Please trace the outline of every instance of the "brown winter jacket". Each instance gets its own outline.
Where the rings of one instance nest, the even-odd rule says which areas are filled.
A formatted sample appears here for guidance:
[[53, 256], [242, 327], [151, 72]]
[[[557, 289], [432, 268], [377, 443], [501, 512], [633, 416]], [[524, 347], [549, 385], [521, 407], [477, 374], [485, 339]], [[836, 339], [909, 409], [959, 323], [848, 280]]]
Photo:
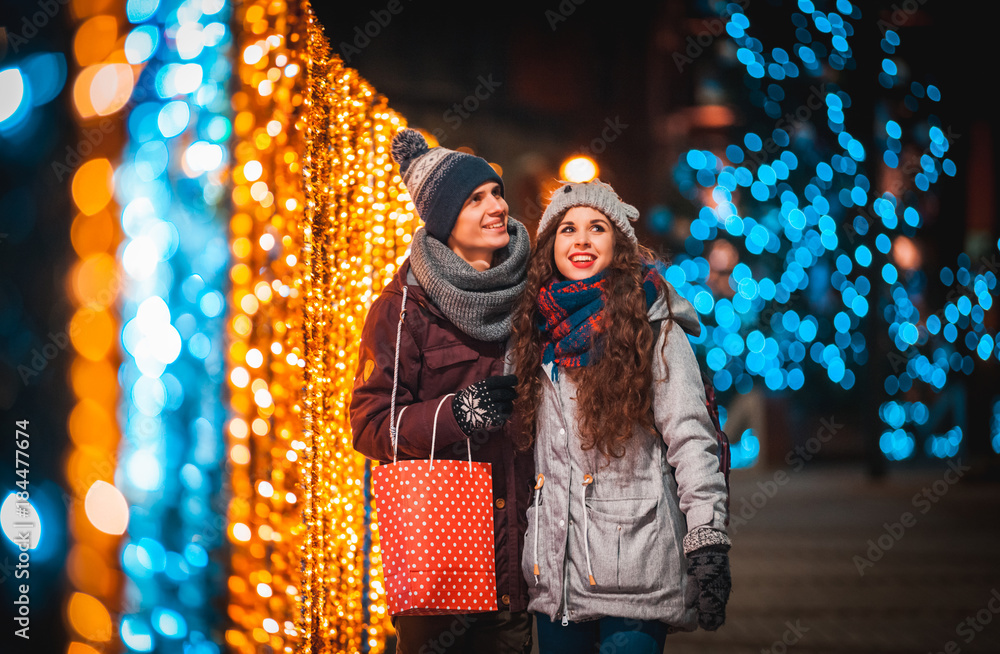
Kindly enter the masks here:
[[[484, 342], [467, 335], [445, 317], [419, 285], [407, 260], [371, 307], [363, 330], [350, 414], [355, 449], [370, 459], [391, 463], [393, 456], [389, 427], [395, 346], [404, 279], [407, 285], [407, 312], [401, 337], [396, 412], [408, 406], [399, 423], [398, 459], [420, 459], [429, 457], [434, 416], [440, 398], [493, 375], [504, 374], [505, 341]], [[485, 436], [472, 437], [472, 460], [491, 463], [494, 505], [494, 536], [498, 610], [522, 611], [527, 607], [527, 586], [519, 568], [527, 524], [526, 513], [534, 475], [533, 452], [516, 453], [512, 442], [513, 420]], [[455, 422], [450, 399], [442, 406], [438, 419], [435, 459], [467, 459], [466, 435]]]

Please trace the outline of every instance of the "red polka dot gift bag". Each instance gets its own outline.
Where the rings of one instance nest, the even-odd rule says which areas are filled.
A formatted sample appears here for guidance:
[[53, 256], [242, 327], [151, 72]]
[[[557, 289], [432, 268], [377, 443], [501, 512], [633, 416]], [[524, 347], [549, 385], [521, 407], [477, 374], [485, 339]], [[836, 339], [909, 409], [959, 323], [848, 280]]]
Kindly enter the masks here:
[[[396, 461], [398, 420], [395, 409], [396, 383], [398, 379], [398, 336], [390, 428], [393, 445], [394, 462], [374, 467], [373, 479], [389, 615], [427, 615], [497, 611], [494, 551], [491, 465], [472, 461], [470, 445], [468, 460], [433, 460], [438, 414], [450, 395], [441, 399], [435, 412], [430, 460]], [[400, 316], [400, 327], [405, 315], [405, 309]]]

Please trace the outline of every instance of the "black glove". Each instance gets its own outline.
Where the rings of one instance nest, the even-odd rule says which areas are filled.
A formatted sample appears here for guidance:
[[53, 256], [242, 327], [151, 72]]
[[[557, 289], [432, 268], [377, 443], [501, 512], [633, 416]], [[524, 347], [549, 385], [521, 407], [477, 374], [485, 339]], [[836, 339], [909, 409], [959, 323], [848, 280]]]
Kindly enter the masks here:
[[516, 375], [507, 375], [503, 376], [492, 376], [475, 383], [460, 391], [454, 397], [452, 407], [456, 421], [464, 433], [470, 437], [477, 431], [494, 429], [502, 425], [513, 414], [513, 401], [517, 396], [514, 386], [518, 383]]
[[[688, 565], [688, 573], [698, 585], [698, 624], [702, 629], [714, 631], [725, 623], [725, 611], [731, 589], [731, 578], [728, 553], [730, 545], [724, 533], [713, 530], [709, 530], [722, 538], [710, 538], [706, 540], [725, 541], [703, 546], [687, 553]], [[687, 546], [693, 534], [684, 540]]]

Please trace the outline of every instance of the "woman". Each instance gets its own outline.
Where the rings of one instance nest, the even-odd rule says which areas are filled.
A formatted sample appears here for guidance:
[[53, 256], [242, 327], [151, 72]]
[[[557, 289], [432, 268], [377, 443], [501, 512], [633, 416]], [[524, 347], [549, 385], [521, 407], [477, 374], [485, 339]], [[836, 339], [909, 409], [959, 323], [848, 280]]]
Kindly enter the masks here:
[[535, 250], [528, 264], [527, 286], [515, 314], [513, 348], [518, 379], [516, 408], [526, 427], [527, 444], [533, 444], [537, 477], [521, 566], [529, 587], [529, 611], [536, 613], [540, 652], [602, 651], [606, 642], [630, 652], [662, 652], [668, 631], [719, 628], [730, 589], [725, 481], [719, 467], [714, 426], [708, 414], [699, 366], [685, 332], [698, 334], [701, 328], [694, 310], [661, 275], [650, 252], [638, 244], [630, 222], [639, 215], [605, 183], [566, 184], [557, 189], [540, 222]]
[[[393, 138], [392, 153], [424, 227], [415, 233], [409, 257], [370, 308], [363, 331], [350, 415], [355, 449], [370, 458], [385, 462], [394, 460], [389, 427], [391, 398], [395, 390], [398, 426], [398, 450], [401, 458], [429, 458], [435, 413], [443, 396], [456, 393], [441, 406], [437, 427], [435, 458], [462, 459], [468, 456], [465, 441], [472, 437], [473, 459], [492, 463], [497, 612], [463, 615], [395, 617], [392, 621], [397, 633], [397, 653], [439, 652], [528, 652], [531, 646], [531, 616], [526, 612], [527, 588], [518, 568], [520, 544], [526, 529], [525, 514], [533, 471], [531, 454], [515, 452], [511, 416], [515, 377], [503, 374], [511, 311], [524, 286], [529, 240], [526, 228], [508, 215], [502, 181], [484, 159], [439, 147], [430, 149], [420, 133], [404, 128]], [[397, 329], [404, 286], [407, 290], [406, 318], [399, 342], [399, 384], [392, 388]]]

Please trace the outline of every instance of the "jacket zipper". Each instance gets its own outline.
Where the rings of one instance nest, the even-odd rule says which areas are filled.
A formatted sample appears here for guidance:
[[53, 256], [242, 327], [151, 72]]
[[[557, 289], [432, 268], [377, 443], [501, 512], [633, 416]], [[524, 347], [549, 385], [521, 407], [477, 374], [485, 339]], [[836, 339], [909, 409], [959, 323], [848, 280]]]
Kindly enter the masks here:
[[[569, 625], [568, 590], [568, 574], [566, 549], [568, 548], [569, 534], [570, 525], [567, 525], [567, 529], [564, 541], [564, 551], [562, 571], [562, 581], [563, 597], [561, 625], [565, 627]], [[571, 483], [572, 474], [571, 472], [572, 468], [571, 457], [569, 450], [569, 436], [570, 430], [566, 428], [565, 418], [566, 414], [559, 392], [559, 388], [552, 381], [550, 373], [544, 375], [548, 381], [552, 388], [556, 402], [560, 406], [561, 422], [564, 426], [562, 429], [565, 440], [564, 444], [566, 449], [567, 461], [570, 461], [570, 473], [568, 482]], [[567, 520], [569, 520], [569, 506], [567, 503]], [[554, 367], [556, 363], [550, 364]]]
[[537, 482], [534, 488], [535, 519], [535, 523], [533, 549], [533, 556], [534, 560], [533, 567], [533, 573], [535, 580], [535, 586], [539, 583], [540, 570], [539, 566], [538, 549], [538, 542], [541, 523], [540, 506], [540, 495], [544, 482], [544, 473], [539, 473], [537, 477]]
[[[561, 623], [564, 627], [569, 625], [568, 588], [568, 572], [567, 559], [569, 536], [569, 532], [572, 527], [572, 523], [570, 519], [570, 508], [568, 500], [567, 503], [567, 527], [566, 536], [564, 541], [563, 574], [563, 614]], [[565, 440], [564, 441], [569, 469], [570, 473], [567, 485], [568, 492], [572, 477], [572, 464], [569, 449], [570, 430], [563, 427]], [[555, 396], [562, 412], [562, 423], [567, 426], [565, 422], [566, 413], [559, 392], [554, 383]]]
[[569, 622], [568, 617], [568, 583], [565, 558], [564, 556], [563, 577], [563, 608], [562, 619], [561, 623], [563, 627], [568, 626]]

